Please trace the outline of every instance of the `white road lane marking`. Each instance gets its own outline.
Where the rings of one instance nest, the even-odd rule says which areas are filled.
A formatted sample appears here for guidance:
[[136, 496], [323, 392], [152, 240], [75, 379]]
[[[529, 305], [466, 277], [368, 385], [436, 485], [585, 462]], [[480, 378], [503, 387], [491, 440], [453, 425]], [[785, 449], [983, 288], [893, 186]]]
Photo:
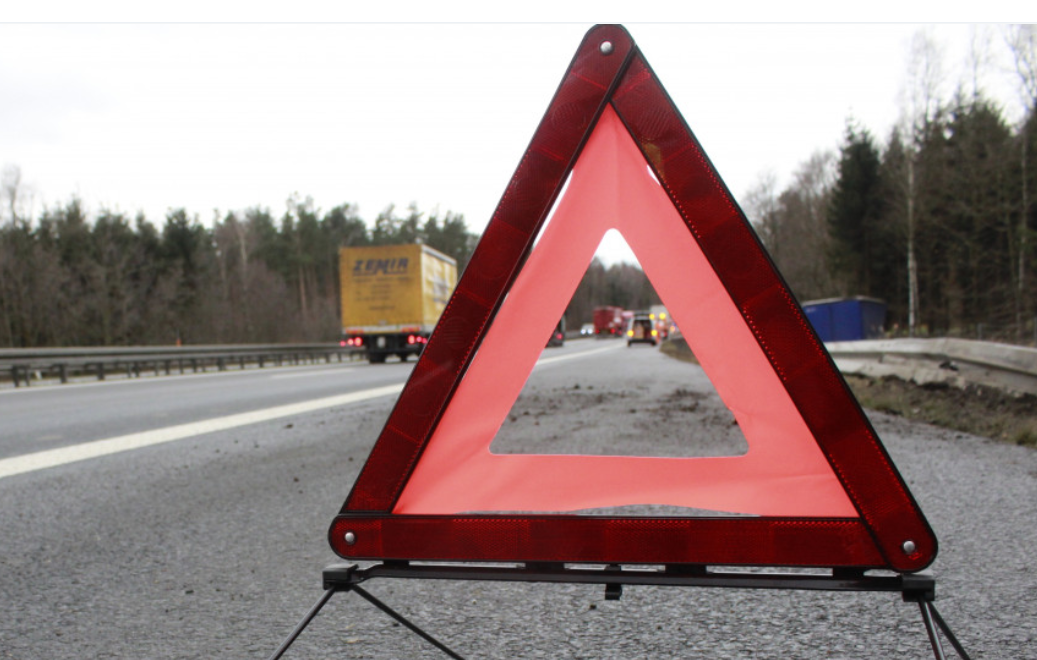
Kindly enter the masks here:
[[354, 372], [355, 368], [333, 368], [331, 369], [326, 369], [295, 373], [283, 373], [273, 374], [269, 376], [270, 380], [298, 379], [303, 378], [311, 379], [316, 377], [331, 376], [340, 376]]
[[624, 346], [625, 344], [613, 343], [607, 346], [575, 353], [551, 357], [541, 357], [536, 364], [537, 367], [549, 365], [553, 363], [582, 358], [605, 352]]
[[108, 455], [161, 444], [198, 435], [231, 429], [238, 427], [346, 404], [397, 394], [402, 390], [404, 384], [400, 383], [352, 393], [243, 413], [100, 440], [0, 460], [0, 478], [26, 473]]
[[[76, 445], [33, 453], [0, 460], [0, 479], [90, 459], [152, 446], [199, 435], [216, 432], [327, 408], [359, 402], [400, 393], [404, 387], [403, 383], [390, 385], [331, 397], [206, 420], [82, 443]], [[618, 343], [603, 347], [564, 355], [542, 357], [537, 361], [537, 367], [550, 365], [554, 363], [591, 356], [617, 348], [623, 344]]]

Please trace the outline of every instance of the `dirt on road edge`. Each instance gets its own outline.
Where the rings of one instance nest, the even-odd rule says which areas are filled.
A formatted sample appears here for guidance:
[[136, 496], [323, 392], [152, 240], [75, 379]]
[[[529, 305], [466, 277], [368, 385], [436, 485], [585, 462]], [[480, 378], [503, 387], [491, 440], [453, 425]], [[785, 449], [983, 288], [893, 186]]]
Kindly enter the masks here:
[[[921, 385], [892, 377], [877, 379], [847, 374], [846, 380], [862, 407], [873, 410], [1018, 445], [1037, 448], [1037, 397], [1030, 395], [1014, 395], [994, 388], [973, 384], [960, 388], [944, 384], [931, 384]], [[662, 344], [662, 351], [669, 356], [689, 362], [697, 362], [683, 340], [673, 340]]]

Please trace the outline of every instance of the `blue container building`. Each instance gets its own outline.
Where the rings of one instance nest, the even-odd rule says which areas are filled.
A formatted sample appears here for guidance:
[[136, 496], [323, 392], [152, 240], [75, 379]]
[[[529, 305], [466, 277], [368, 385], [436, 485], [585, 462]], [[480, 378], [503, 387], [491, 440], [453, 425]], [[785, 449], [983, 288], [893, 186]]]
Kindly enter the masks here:
[[858, 296], [849, 298], [837, 298], [804, 302], [802, 307], [808, 319], [823, 342], [859, 340], [881, 338], [883, 334], [887, 308], [886, 303], [882, 300]]

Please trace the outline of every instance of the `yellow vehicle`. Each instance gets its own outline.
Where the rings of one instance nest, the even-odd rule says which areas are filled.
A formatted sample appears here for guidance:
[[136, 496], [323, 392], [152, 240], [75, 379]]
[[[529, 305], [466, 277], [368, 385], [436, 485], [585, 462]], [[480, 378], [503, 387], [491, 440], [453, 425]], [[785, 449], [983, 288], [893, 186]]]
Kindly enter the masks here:
[[402, 360], [421, 353], [457, 282], [457, 262], [443, 253], [421, 244], [340, 248], [340, 269], [343, 345], [364, 349], [369, 363], [383, 363], [389, 355], [396, 355]]

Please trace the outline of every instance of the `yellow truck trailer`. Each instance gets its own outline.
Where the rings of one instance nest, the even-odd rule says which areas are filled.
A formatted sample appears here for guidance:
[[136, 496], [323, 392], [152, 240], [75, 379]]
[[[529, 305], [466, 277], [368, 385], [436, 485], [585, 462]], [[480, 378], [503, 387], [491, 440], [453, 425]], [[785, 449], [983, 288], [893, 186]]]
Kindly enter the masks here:
[[456, 260], [423, 244], [396, 245], [340, 248], [340, 271], [343, 343], [348, 346], [363, 348], [370, 363], [383, 363], [389, 355], [397, 355], [402, 361], [421, 352], [452, 293], [457, 281]]

